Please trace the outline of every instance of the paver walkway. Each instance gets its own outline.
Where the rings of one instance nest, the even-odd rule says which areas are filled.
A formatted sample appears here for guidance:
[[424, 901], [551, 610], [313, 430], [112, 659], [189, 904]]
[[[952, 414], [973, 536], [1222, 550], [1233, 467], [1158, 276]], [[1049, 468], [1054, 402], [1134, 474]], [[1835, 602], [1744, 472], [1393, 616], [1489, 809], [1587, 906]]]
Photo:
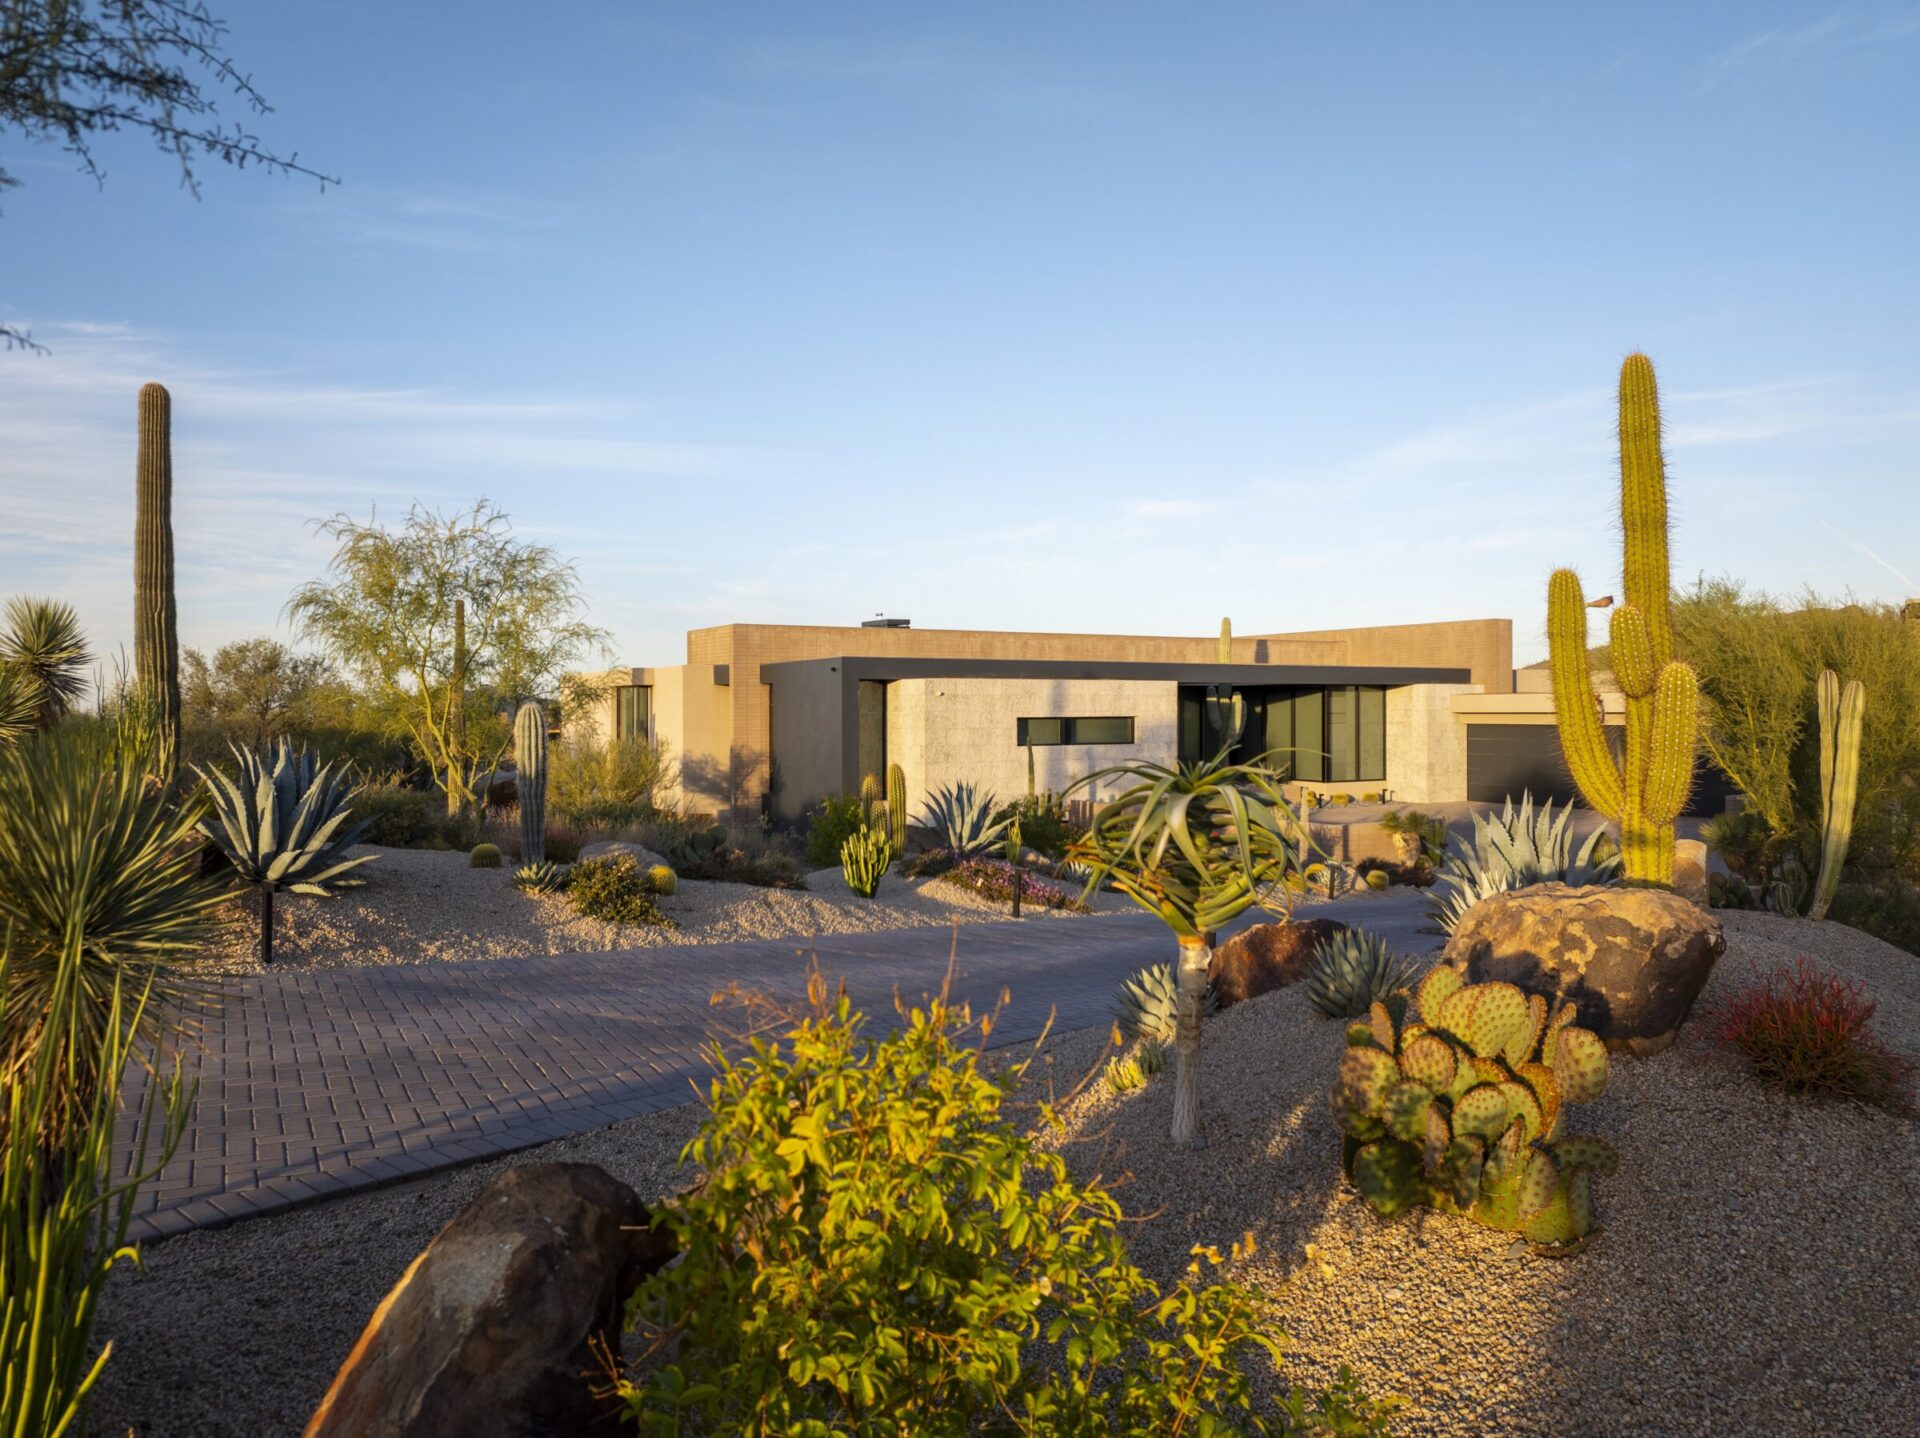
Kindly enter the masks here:
[[[586, 1131], [688, 1101], [708, 1068], [700, 1052], [710, 1034], [739, 1026], [739, 1011], [715, 1011], [709, 998], [730, 983], [782, 997], [803, 995], [811, 955], [876, 1020], [889, 1015], [895, 988], [910, 999], [937, 989], [953, 956], [956, 994], [981, 1011], [1009, 989], [1012, 997], [993, 1033], [994, 1045], [1033, 1040], [1050, 1018], [1061, 1033], [1107, 1023], [1115, 984], [1137, 967], [1171, 957], [1165, 927], [1143, 914], [979, 924], [876, 933], [391, 967], [276, 973], [243, 980], [206, 1027], [196, 1060], [199, 1091], [187, 1136], [167, 1169], [141, 1192], [135, 1237], [154, 1238], [267, 1213]], [[1396, 895], [1313, 911], [1365, 924], [1411, 952], [1428, 946], [1411, 896]]]

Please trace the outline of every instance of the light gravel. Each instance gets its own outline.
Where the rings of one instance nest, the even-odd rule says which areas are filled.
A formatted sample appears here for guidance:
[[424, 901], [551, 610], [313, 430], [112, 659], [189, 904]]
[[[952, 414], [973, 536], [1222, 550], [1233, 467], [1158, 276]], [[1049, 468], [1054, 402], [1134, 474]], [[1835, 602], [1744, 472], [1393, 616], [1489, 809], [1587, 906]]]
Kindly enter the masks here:
[[[1060, 1105], [1067, 1131], [1051, 1136], [1081, 1175], [1100, 1174], [1120, 1189], [1134, 1255], [1160, 1279], [1177, 1279], [1194, 1244], [1228, 1245], [1250, 1231], [1259, 1251], [1233, 1275], [1268, 1292], [1292, 1344], [1286, 1375], [1319, 1384], [1350, 1364], [1370, 1390], [1410, 1399], [1393, 1430], [1407, 1435], [1899, 1435], [1920, 1433], [1920, 1125], [1872, 1109], [1781, 1096], [1706, 1042], [1700, 1014], [1664, 1055], [1617, 1061], [1607, 1095], [1571, 1112], [1576, 1127], [1608, 1136], [1623, 1152], [1620, 1175], [1595, 1184], [1602, 1236], [1580, 1256], [1556, 1261], [1515, 1253], [1509, 1237], [1432, 1213], [1383, 1223], [1342, 1188], [1338, 1132], [1325, 1102], [1341, 1043], [1340, 1026], [1315, 1014], [1298, 985], [1210, 1019], [1204, 1055], [1207, 1147], [1196, 1153], [1169, 1145], [1170, 1079], [1123, 1098], [1092, 1080]], [[146, 1275], [116, 1279], [101, 1330], [117, 1344], [96, 1404], [96, 1432], [219, 1437], [297, 1432], [377, 1302], [433, 1234], [491, 1177], [514, 1163], [566, 1159], [600, 1163], [651, 1200], [683, 1184], [674, 1161], [699, 1118], [692, 1106], [428, 1179], [149, 1246]], [[1729, 913], [1729, 949], [1701, 1002], [1709, 1008], [1753, 976], [1806, 953], [1869, 984], [1881, 1005], [1878, 1032], [1897, 1049], [1920, 1053], [1920, 960], [1838, 925]], [[1035, 1078], [1059, 1094], [1097, 1070], [1111, 1040], [1096, 1030], [1056, 1037]]]
[[[511, 867], [472, 869], [465, 853], [368, 847], [348, 851], [378, 856], [350, 872], [365, 882], [324, 896], [277, 895], [274, 968], [338, 968], [513, 957], [745, 940], [800, 938], [1008, 918], [1008, 907], [934, 878], [908, 880], [889, 874], [872, 900], [851, 893], [838, 867], [809, 873], [807, 890], [789, 890], [682, 879], [675, 894], [658, 902], [675, 927], [614, 924], [579, 916], [564, 894], [528, 895], [513, 885]], [[252, 898], [240, 897], [229, 906], [223, 941], [203, 972], [258, 973]], [[1096, 913], [1130, 908], [1120, 896], [1097, 893], [1089, 903]], [[1024, 917], [1071, 918], [1071, 913], [1025, 906]]]

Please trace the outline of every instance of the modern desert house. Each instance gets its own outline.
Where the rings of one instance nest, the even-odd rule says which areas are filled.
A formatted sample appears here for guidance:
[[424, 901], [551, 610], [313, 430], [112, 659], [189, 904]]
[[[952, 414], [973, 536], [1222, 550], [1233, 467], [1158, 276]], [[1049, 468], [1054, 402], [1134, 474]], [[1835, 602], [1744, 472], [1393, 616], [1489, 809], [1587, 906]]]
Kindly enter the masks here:
[[[1569, 793], [1541, 671], [1513, 671], [1511, 621], [1485, 619], [1234, 637], [1224, 662], [1217, 638], [915, 629], [903, 620], [878, 620], [847, 627], [734, 624], [689, 631], [684, 665], [608, 670], [602, 703], [569, 719], [569, 733], [644, 737], [665, 742], [678, 768], [678, 798], [691, 810], [790, 823], [825, 796], [857, 790], [862, 777], [900, 763], [912, 796], [964, 779], [1007, 797], [1026, 792], [1030, 754], [1038, 789], [1058, 791], [1102, 767], [1128, 761], [1194, 759], [1216, 747], [1207, 701], [1237, 698], [1245, 708], [1239, 752], [1281, 751], [1297, 783], [1325, 792], [1380, 793], [1413, 803]], [[1607, 702], [1609, 720], [1619, 721], [1616, 695]]]

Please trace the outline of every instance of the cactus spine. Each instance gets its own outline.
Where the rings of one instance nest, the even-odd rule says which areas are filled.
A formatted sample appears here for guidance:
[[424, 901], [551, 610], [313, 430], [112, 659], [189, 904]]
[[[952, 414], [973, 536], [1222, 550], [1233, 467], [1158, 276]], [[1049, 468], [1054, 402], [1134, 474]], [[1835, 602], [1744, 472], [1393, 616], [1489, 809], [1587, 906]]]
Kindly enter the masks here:
[[1838, 888], [1850, 840], [1857, 797], [1860, 745], [1865, 699], [1864, 686], [1857, 680], [1849, 681], [1843, 690], [1836, 672], [1823, 669], [1818, 685], [1820, 799], [1822, 829], [1820, 866], [1808, 918], [1823, 920]]
[[135, 575], [135, 673], [137, 686], [154, 709], [160, 737], [159, 759], [164, 775], [172, 776], [178, 761], [180, 700], [173, 536], [171, 520], [172, 473], [170, 439], [170, 394], [161, 384], [148, 383], [139, 391], [138, 416]]
[[1671, 886], [1674, 861], [1674, 824], [1690, 792], [1697, 740], [1698, 680], [1693, 668], [1673, 657], [1665, 479], [1655, 375], [1649, 358], [1635, 353], [1622, 366], [1619, 397], [1621, 511], [1624, 534], [1624, 602], [1612, 612], [1610, 635], [1614, 672], [1626, 699], [1625, 770], [1612, 757], [1587, 658], [1585, 600], [1578, 575], [1568, 568], [1555, 571], [1549, 582], [1548, 633], [1557, 724], [1568, 769], [1591, 807], [1620, 824], [1623, 872], [1628, 883]]
[[905, 773], [900, 763], [889, 764], [887, 778], [886, 797], [890, 845], [895, 854], [904, 855], [906, 851], [907, 806]]
[[544, 838], [545, 799], [548, 774], [547, 751], [547, 728], [543, 710], [537, 702], [530, 700], [519, 705], [514, 724], [514, 739], [521, 836], [521, 859], [523, 867], [542, 865], [545, 861]]

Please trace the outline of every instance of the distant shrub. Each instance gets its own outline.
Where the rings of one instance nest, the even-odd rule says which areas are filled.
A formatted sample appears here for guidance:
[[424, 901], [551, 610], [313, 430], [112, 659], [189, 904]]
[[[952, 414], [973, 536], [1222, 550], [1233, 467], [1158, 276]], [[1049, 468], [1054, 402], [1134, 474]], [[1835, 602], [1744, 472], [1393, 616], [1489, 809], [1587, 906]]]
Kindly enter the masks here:
[[1004, 1111], [1027, 1066], [986, 1073], [975, 1027], [940, 1000], [900, 1014], [900, 1032], [869, 1039], [843, 993], [831, 1002], [817, 974], [809, 988], [813, 1012], [738, 1060], [716, 1044], [708, 1115], [684, 1157], [710, 1177], [662, 1212], [684, 1255], [641, 1285], [627, 1311], [648, 1355], [615, 1381], [639, 1433], [964, 1434], [1382, 1433], [1393, 1404], [1367, 1399], [1346, 1372], [1328, 1392], [1295, 1385], [1283, 1400], [1270, 1397], [1246, 1366], [1279, 1362], [1282, 1340], [1262, 1299], [1237, 1285], [1205, 1281], [1224, 1256], [1200, 1249], [1184, 1284], [1164, 1294], [1127, 1256], [1119, 1202], [1099, 1183], [1076, 1183], [1065, 1164]]
[[1828, 913], [1830, 919], [1860, 930], [1913, 954], [1920, 955], [1920, 890], [1896, 879], [1877, 884], [1842, 884]]
[[[958, 861], [939, 875], [939, 880], [987, 898], [1012, 904], [1016, 870], [1005, 861], [971, 858]], [[1076, 912], [1086, 912], [1087, 906], [1075, 895], [1023, 868], [1018, 873], [1023, 904]]]
[[548, 808], [553, 815], [589, 826], [618, 827], [638, 822], [652, 812], [654, 793], [671, 779], [671, 765], [666, 745], [634, 738], [605, 742], [570, 742], [554, 745], [548, 752]]
[[648, 877], [629, 853], [617, 853], [576, 863], [568, 873], [567, 893], [574, 908], [582, 916], [618, 924], [640, 924], [675, 927], [674, 922], [658, 909]]
[[942, 848], [923, 851], [909, 856], [902, 863], [903, 877], [914, 878], [938, 876], [952, 869], [960, 860], [958, 855], [952, 850]]
[[1063, 802], [1052, 793], [1022, 799], [1001, 809], [994, 817], [995, 824], [1018, 821], [1021, 841], [1024, 846], [1054, 859], [1064, 856], [1069, 845], [1084, 834], [1084, 829], [1072, 823]]
[[838, 866], [845, 841], [865, 828], [865, 810], [858, 795], [840, 795], [825, 799], [810, 813], [806, 841], [806, 857], [808, 864], [814, 867]]
[[736, 834], [717, 824], [691, 831], [663, 847], [665, 855], [682, 879], [748, 884], [780, 889], [803, 889], [807, 886], [799, 864], [775, 836]]
[[1360, 861], [1355, 867], [1355, 875], [1359, 880], [1371, 884], [1373, 873], [1385, 874], [1388, 884], [1430, 888], [1436, 880], [1436, 872], [1431, 865], [1424, 863], [1406, 864], [1378, 858], [1368, 858]]
[[1803, 954], [1791, 967], [1763, 977], [1756, 967], [1754, 984], [1727, 1002], [1715, 1021], [1718, 1042], [1741, 1053], [1756, 1076], [1790, 1091], [1847, 1098], [1898, 1111], [1911, 1111], [1914, 1062], [1889, 1050], [1869, 1028], [1876, 1006], [1861, 984], [1824, 969]]
[[473, 868], [500, 868], [502, 863], [502, 854], [499, 847], [490, 843], [481, 843], [474, 845], [469, 854], [469, 866]]
[[581, 848], [590, 841], [570, 825], [549, 821], [545, 838], [545, 847], [547, 858], [556, 864], [570, 864], [577, 861]]
[[437, 793], [411, 788], [388, 781], [365, 786], [354, 799], [353, 808], [356, 820], [366, 820], [370, 824], [363, 843], [400, 848], [426, 848], [438, 841], [441, 848], [448, 845], [444, 798]]

